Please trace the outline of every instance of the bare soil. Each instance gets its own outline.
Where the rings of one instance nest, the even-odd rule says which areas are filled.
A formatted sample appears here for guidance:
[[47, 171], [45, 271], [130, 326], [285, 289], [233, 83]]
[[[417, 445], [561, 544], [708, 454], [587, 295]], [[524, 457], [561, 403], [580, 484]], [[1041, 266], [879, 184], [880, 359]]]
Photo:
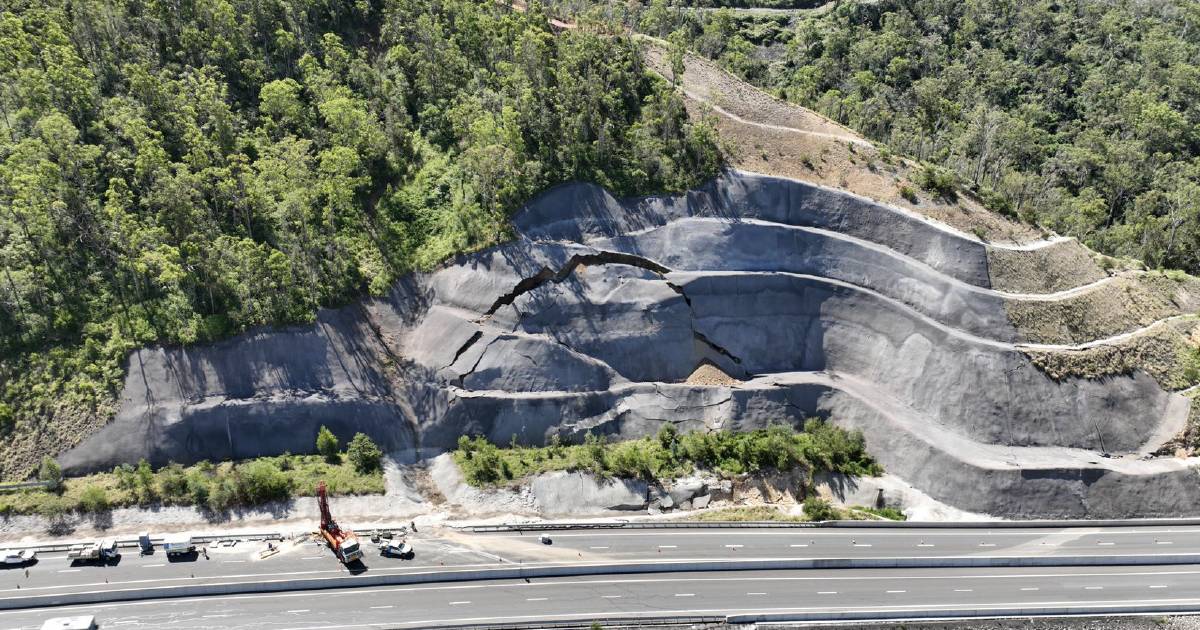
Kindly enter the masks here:
[[729, 375], [713, 364], [708, 362], [704, 362], [685, 380], [687, 384], [707, 386], [733, 386], [741, 384], [741, 381]]

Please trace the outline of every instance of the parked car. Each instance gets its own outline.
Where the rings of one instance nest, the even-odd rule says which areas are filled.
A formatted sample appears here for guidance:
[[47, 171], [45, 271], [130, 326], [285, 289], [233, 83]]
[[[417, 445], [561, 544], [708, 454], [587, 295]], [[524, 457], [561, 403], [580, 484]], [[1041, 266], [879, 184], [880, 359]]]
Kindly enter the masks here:
[[396, 557], [404, 559], [411, 559], [415, 554], [412, 545], [405, 541], [401, 540], [386, 541], [380, 545], [380, 553], [384, 556]]

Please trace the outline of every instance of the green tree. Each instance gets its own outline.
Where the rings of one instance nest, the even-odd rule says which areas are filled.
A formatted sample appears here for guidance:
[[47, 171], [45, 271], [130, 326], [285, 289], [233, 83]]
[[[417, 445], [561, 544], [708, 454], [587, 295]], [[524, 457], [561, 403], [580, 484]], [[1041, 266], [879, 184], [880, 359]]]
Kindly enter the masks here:
[[80, 509], [85, 512], [94, 513], [103, 512], [109, 509], [110, 505], [107, 491], [101, 486], [93, 484], [85, 487], [80, 496], [79, 503]]
[[44, 456], [38, 471], [38, 480], [45, 483], [48, 490], [53, 491], [61, 491], [64, 486], [64, 479], [61, 467], [56, 460], [49, 456]]
[[339, 456], [339, 442], [336, 436], [326, 427], [322, 425], [319, 430], [316, 440], [316, 448], [319, 454], [325, 457], [327, 461], [336, 461]]
[[382, 451], [368, 436], [360, 432], [355, 435], [349, 444], [347, 450], [347, 455], [354, 468], [361, 473], [368, 473], [379, 469], [381, 465]]

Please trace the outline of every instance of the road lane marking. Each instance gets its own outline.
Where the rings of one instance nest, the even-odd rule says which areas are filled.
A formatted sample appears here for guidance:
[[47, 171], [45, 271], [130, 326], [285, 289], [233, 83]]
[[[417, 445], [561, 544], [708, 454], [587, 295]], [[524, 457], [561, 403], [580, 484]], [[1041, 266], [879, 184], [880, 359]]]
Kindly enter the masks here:
[[726, 544], [725, 547], [733, 549], [740, 548], [744, 547], [744, 545], [740, 544]]
[[693, 597], [695, 593], [677, 593], [673, 596], [678, 597]]
[[906, 591], [904, 590], [887, 590], [886, 592], [890, 594], [899, 594], [906, 593]]
[[79, 572], [83, 569], [63, 569], [65, 570], [60, 570], [57, 572], [62, 573], [66, 573]]
[[920, 543], [916, 546], [921, 547], [933, 547], [936, 545], [929, 543]]
[[1173, 541], [1156, 541], [1156, 544], [1163, 545], [1168, 545], [1173, 544]]
[[853, 546], [858, 547], [870, 547], [873, 545], [866, 543], [853, 543]]
[[806, 544], [791, 544], [790, 547], [795, 548], [799, 548], [808, 547], [808, 545]]
[[547, 601], [548, 598], [544, 597], [536, 597], [534, 598], [526, 598], [525, 602], [526, 601]]
[[748, 592], [747, 595], [750, 596], [763, 596], [767, 595], [767, 593], [763, 592]]
[[609, 549], [609, 546], [591, 546], [588, 548], [593, 549]]
[[837, 594], [837, 591], [820, 591], [822, 592], [818, 592], [818, 594], [823, 595], [832, 595]]
[[663, 549], [668, 549], [666, 548], [672, 549], [677, 548], [677, 545], [658, 545], [658, 548]]
[[472, 602], [468, 601], [453, 601], [448, 603], [450, 604], [448, 605], [462, 605], [469, 604]]
[[244, 563], [247, 561], [243, 560], [226, 560], [221, 562], [225, 563]]
[[1115, 542], [1102, 541], [1101, 542], [1097, 542], [1097, 545], [1102, 546], [1110, 546], [1115, 545]]
[[162, 567], [166, 565], [164, 564], [150, 564], [148, 565], [143, 565], [143, 568], [151, 568]]
[[973, 592], [973, 589], [954, 589], [954, 592]]
[[1084, 587], [1084, 590], [1101, 590], [1104, 588], [1101, 586], [1087, 586], [1089, 587]]
[[372, 606], [369, 608], [374, 609], [390, 609], [394, 607], [393, 605], [382, 605], [380, 606]]
[[1023, 587], [1019, 590], [1024, 591], [1037, 591], [1040, 589], [1037, 587]]
[[317, 560], [322, 558], [325, 556], [311, 556], [307, 557], [302, 557], [301, 560]]
[[619, 595], [605, 595], [601, 597], [607, 599], [618, 599], [623, 597]]
[[981, 547], [994, 547], [997, 545], [994, 543], [990, 543], [982, 542], [978, 545]]
[[1160, 589], [1167, 588], [1167, 586], [1165, 585], [1151, 585], [1147, 588], [1156, 589]]
[[295, 614], [311, 612], [310, 611], [310, 609], [293, 609], [295, 610], [291, 610], [285, 611], [288, 613], [297, 613]]

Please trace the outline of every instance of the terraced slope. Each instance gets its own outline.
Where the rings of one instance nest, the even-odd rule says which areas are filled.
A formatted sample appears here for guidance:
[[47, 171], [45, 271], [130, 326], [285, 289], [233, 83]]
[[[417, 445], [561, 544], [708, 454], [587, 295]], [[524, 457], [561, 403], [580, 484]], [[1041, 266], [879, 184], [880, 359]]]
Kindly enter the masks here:
[[[1021, 345], [1026, 334], [1007, 317], [1011, 304], [1055, 304], [1099, 288], [1089, 287], [1054, 296], [1013, 295], [991, 288], [988, 252], [995, 247], [909, 212], [811, 184], [734, 172], [687, 196], [618, 200], [593, 185], [559, 187], [532, 202], [516, 219], [519, 241], [460, 259], [434, 273], [406, 278], [387, 298], [321, 314], [317, 326], [260, 332], [209, 347], [143, 350], [133, 355], [118, 419], [61, 459], [72, 471], [99, 468], [145, 456], [158, 463], [308, 450], [320, 423], [344, 434], [363, 429], [389, 448], [427, 451], [450, 447], [462, 433], [483, 433], [498, 442], [542, 442], [555, 433], [574, 439], [589, 431], [633, 437], [653, 433], [666, 421], [689, 427], [751, 427], [821, 415], [866, 432], [868, 446], [887, 468], [937, 498], [965, 509], [1007, 516], [1120, 516], [1194, 513], [1200, 489], [1186, 459], [1141, 460], [1184, 429], [1189, 403], [1140, 369], [1096, 379], [1051, 375], [1034, 365], [1029, 353], [1085, 352], [1098, 343]], [[709, 385], [686, 382], [701, 365], [715, 366], [740, 381]], [[1118, 344], [1146, 335], [1135, 329]]]

